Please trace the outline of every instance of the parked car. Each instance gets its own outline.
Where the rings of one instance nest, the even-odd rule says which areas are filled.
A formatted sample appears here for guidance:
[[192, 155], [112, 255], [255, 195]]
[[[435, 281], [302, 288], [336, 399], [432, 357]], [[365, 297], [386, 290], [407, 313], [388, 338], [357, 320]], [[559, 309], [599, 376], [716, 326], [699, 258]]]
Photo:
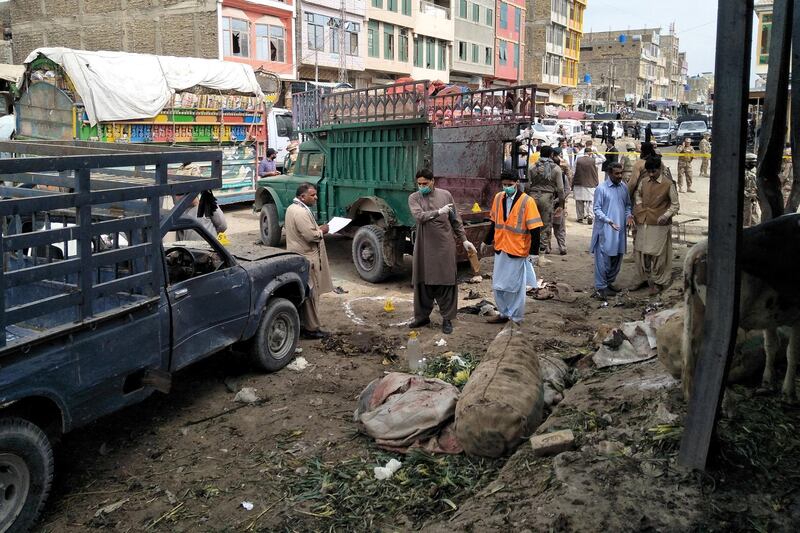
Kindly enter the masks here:
[[561, 127], [563, 126], [565, 133], [564, 137], [568, 140], [579, 139], [584, 135], [583, 127], [579, 121], [568, 119], [558, 120], [555, 131], [557, 136], [562, 137], [559, 133]]
[[534, 146], [540, 139], [544, 145], [550, 146], [554, 146], [558, 145], [559, 139], [558, 135], [550, 131], [542, 125], [538, 123], [534, 123], [530, 127], [525, 129], [517, 138], [518, 142], [529, 138]]
[[701, 121], [685, 121], [680, 123], [677, 132], [677, 143], [681, 143], [684, 139], [688, 137], [691, 139], [692, 145], [699, 145], [699, 143], [705, 133], [709, 132], [705, 122]]
[[545, 118], [546, 119], [542, 119], [541, 124], [544, 128], [551, 132], [555, 132], [558, 121], [557, 119]]
[[[676, 135], [675, 124], [668, 120], [658, 120], [649, 123], [652, 133], [652, 141], [656, 146], [661, 145], [670, 145], [675, 143]], [[640, 129], [640, 140], [646, 140], [646, 125]]]

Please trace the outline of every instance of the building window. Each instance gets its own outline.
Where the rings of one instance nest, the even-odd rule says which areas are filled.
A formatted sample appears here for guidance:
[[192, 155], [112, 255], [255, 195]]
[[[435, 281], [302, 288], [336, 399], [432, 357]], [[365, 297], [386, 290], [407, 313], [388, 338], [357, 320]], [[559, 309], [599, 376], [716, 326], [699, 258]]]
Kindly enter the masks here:
[[514, 43], [514, 59], [513, 66], [515, 67], [519, 67], [519, 63], [520, 47], [518, 43]]
[[508, 29], [508, 20], [507, 22], [508, 14], [508, 6], [505, 2], [501, 2], [500, 7], [500, 28], [504, 29]]
[[307, 43], [310, 50], [324, 51], [324, 27], [327, 23], [329, 17], [311, 13], [306, 13], [307, 29]]
[[472, 21], [478, 23], [480, 20], [480, 5], [476, 3], [475, 2], [472, 6]]
[[515, 32], [519, 32], [521, 28], [521, 9], [517, 7], [514, 8], [515, 14]]
[[401, 11], [403, 15], [411, 16], [411, 0], [402, 0], [401, 7]]
[[229, 17], [223, 17], [222, 21], [223, 25], [223, 54], [226, 56], [249, 57], [249, 47], [250, 25], [248, 21]]
[[276, 62], [285, 62], [285, 29], [281, 26], [261, 24], [256, 24], [256, 58]]
[[507, 65], [507, 41], [500, 40], [499, 44], [498, 55], [500, 65]]
[[491, 66], [493, 62], [493, 49], [490, 47], [485, 47], [485, 58], [484, 60], [485, 64]]
[[472, 50], [472, 57], [471, 59], [473, 63], [479, 63], [479, 53], [480, 49], [479, 45], [475, 44], [471, 44]]
[[466, 19], [467, 17], [467, 0], [460, 0], [459, 3], [459, 17]]
[[464, 61], [468, 60], [467, 59], [467, 43], [459, 40], [458, 45], [458, 56], [459, 60]]
[[377, 21], [371, 20], [368, 23], [368, 53], [369, 57], [373, 57], [377, 58], [379, 55], [379, 46], [378, 37], [379, 25]]
[[769, 58], [769, 51], [771, 36], [772, 15], [767, 13], [762, 15], [761, 20], [761, 38], [759, 44], [759, 54], [758, 63], [764, 65], [768, 64]]
[[360, 23], [352, 22], [346, 22], [346, 39], [347, 55], [354, 56], [359, 56], [359, 43]]
[[418, 35], [414, 37], [414, 67], [423, 67], [423, 39]]
[[447, 61], [446, 56], [447, 46], [446, 41], [438, 41], [437, 48], [438, 46], [438, 70], [447, 71]]
[[371, 5], [374, 7], [378, 8], [382, 8], [383, 6], [383, 0], [372, 0]]
[[436, 40], [429, 37], [425, 39], [426, 43], [426, 59], [425, 68], [430, 69], [435, 69], [436, 65], [435, 63], [436, 49]]
[[408, 48], [409, 44], [408, 35], [408, 29], [399, 29], [398, 48], [398, 60], [404, 62], [408, 62]]
[[394, 12], [397, 12], [398, 8], [397, 4], [398, 0], [387, 0], [387, 9]]
[[391, 60], [395, 60], [394, 47], [394, 26], [390, 24], [384, 23], [384, 30], [383, 28], [384, 36], [384, 59]]
[[493, 27], [495, 23], [494, 19], [493, 10], [487, 8], [486, 11], [486, 25]]

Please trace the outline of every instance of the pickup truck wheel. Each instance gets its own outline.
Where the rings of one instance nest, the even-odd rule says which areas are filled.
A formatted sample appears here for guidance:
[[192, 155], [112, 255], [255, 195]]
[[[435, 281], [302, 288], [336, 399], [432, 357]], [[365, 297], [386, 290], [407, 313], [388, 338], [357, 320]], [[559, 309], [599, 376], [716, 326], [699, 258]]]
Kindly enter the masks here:
[[367, 225], [358, 229], [354, 237], [352, 245], [352, 255], [354, 264], [360, 277], [368, 282], [377, 283], [386, 279], [391, 271], [391, 267], [385, 264], [384, 257], [384, 244], [386, 237], [385, 229], [375, 225]]
[[298, 343], [300, 330], [300, 323], [298, 311], [294, 304], [285, 298], [275, 298], [269, 302], [264, 311], [258, 328], [253, 340], [251, 354], [256, 365], [266, 372], [274, 372], [282, 368], [291, 361]]
[[260, 214], [260, 238], [262, 243], [267, 246], [275, 247], [279, 245], [281, 237], [281, 228], [279, 224], [277, 209], [276, 205], [272, 203], [267, 203], [262, 206]]
[[36, 521], [50, 491], [54, 468], [52, 448], [47, 436], [37, 425], [20, 418], [9, 417], [0, 420], [0, 531], [28, 531]]

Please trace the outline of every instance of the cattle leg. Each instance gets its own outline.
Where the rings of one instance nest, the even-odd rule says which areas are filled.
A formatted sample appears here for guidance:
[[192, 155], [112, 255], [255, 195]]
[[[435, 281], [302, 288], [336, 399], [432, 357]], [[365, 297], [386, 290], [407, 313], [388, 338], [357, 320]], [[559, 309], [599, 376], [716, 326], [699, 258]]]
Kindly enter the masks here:
[[796, 401], [796, 384], [795, 382], [798, 358], [800, 355], [800, 325], [794, 325], [791, 330], [787, 354], [787, 367], [782, 390], [782, 395], [784, 399], [792, 403]]
[[779, 350], [780, 344], [777, 329], [773, 328], [763, 330], [764, 346], [766, 357], [764, 370], [762, 380], [762, 387], [768, 390], [774, 390], [775, 386], [775, 362], [778, 349]]

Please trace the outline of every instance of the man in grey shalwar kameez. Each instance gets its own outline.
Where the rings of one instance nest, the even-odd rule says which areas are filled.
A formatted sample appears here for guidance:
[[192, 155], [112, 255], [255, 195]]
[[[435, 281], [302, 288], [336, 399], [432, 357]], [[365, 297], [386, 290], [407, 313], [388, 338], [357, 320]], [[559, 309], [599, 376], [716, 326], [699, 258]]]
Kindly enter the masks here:
[[442, 319], [442, 331], [446, 334], [453, 332], [452, 320], [456, 318], [457, 310], [457, 287], [456, 238], [462, 243], [467, 252], [477, 253], [476, 248], [467, 239], [463, 224], [454, 205], [453, 197], [448, 191], [436, 188], [432, 172], [426, 168], [417, 172], [416, 179], [418, 191], [411, 194], [408, 200], [410, 211], [416, 222], [416, 236], [414, 244], [412, 280], [414, 291], [414, 320], [409, 324], [409, 328], [417, 328], [429, 324], [434, 303], [438, 303]]

